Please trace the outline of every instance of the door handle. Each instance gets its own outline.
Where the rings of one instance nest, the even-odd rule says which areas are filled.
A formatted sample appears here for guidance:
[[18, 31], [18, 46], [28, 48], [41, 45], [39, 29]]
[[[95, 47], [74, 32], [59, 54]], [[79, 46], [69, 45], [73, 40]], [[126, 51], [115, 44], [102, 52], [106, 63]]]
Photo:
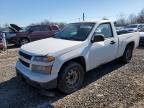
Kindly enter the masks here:
[[111, 44], [115, 44], [116, 42], [112, 40], [110, 43]]

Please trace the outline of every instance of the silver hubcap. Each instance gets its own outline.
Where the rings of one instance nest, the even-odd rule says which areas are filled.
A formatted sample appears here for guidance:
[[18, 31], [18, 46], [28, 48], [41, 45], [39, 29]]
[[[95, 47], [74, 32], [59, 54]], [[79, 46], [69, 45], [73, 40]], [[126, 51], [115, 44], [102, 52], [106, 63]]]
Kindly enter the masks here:
[[77, 70], [72, 69], [67, 73], [66, 78], [66, 82], [67, 86], [72, 86], [76, 84], [79, 78], [78, 72], [79, 73]]
[[21, 45], [23, 45], [29, 42], [27, 41], [29, 40], [24, 39], [21, 41]]

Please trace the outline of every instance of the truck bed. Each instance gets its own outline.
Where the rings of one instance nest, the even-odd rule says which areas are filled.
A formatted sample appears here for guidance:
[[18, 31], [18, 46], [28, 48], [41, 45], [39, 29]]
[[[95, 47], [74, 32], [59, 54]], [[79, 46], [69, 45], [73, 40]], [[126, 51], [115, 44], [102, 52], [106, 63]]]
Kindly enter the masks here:
[[133, 42], [134, 42], [134, 48], [137, 48], [139, 45], [140, 36], [139, 38], [139, 32], [134, 32], [132, 33], [128, 33], [120, 35], [118, 35], [119, 39], [119, 48], [117, 49], [119, 49], [118, 53], [118, 57], [122, 56], [122, 54], [123, 54], [126, 47], [126, 43]]

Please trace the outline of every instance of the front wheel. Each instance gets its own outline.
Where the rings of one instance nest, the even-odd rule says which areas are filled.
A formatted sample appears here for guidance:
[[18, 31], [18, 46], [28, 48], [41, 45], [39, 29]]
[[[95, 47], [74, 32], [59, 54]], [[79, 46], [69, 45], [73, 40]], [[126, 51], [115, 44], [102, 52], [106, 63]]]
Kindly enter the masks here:
[[66, 93], [68, 94], [73, 92], [77, 90], [82, 86], [84, 78], [84, 70], [82, 66], [78, 63], [74, 62], [69, 62], [71, 63], [66, 64], [60, 72], [58, 79], [58, 88], [61, 92]]
[[29, 40], [26, 38], [24, 38], [20, 40], [20, 46], [24, 45], [25, 44], [29, 43]]
[[125, 63], [129, 63], [132, 58], [133, 50], [133, 46], [128, 45], [126, 48], [124, 53], [121, 59], [123, 63], [124, 62]]

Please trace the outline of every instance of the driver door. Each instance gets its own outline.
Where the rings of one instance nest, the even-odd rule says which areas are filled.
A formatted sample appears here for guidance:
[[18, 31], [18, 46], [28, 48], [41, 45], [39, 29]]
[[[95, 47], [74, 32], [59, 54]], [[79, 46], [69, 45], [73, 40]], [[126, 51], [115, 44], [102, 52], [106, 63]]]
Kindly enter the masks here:
[[104, 41], [92, 43], [90, 47], [89, 61], [89, 65], [90, 69], [92, 69], [98, 66], [99, 65], [100, 65], [113, 60], [114, 59], [115, 59], [118, 47], [118, 38], [116, 37], [114, 37], [111, 24], [109, 23], [102, 23], [104, 24], [100, 24], [95, 31], [94, 36], [98, 35], [96, 34], [100, 34], [104, 35]]
[[29, 35], [31, 39], [31, 41], [35, 41], [41, 39], [42, 36], [41, 35], [42, 30], [41, 32], [41, 26], [34, 26], [34, 28], [33, 26], [31, 30], [33, 31], [29, 34]]

